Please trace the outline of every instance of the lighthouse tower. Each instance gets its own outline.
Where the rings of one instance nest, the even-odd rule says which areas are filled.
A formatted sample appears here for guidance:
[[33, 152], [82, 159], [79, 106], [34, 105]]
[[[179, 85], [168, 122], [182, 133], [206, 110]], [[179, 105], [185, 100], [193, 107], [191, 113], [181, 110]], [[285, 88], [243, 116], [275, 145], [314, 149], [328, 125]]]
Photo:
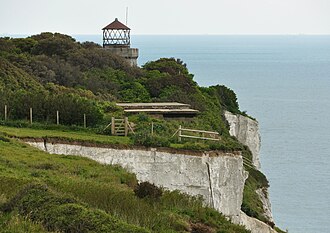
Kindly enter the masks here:
[[114, 21], [102, 29], [103, 31], [103, 48], [108, 50], [118, 55], [123, 57], [129, 62], [131, 66], [137, 66], [138, 50], [137, 48], [130, 48], [130, 28], [125, 25], [122, 23], [116, 18]]

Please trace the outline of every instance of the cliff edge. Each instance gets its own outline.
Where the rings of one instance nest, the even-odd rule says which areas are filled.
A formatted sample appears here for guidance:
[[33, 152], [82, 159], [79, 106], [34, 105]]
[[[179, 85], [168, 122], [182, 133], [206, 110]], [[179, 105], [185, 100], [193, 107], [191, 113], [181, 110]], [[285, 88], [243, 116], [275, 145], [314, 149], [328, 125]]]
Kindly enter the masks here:
[[[234, 114], [228, 111], [225, 111], [224, 114], [227, 121], [229, 125], [229, 131], [230, 135], [236, 137], [238, 141], [247, 146], [250, 150], [252, 154], [252, 162], [256, 169], [260, 170], [261, 166], [260, 161], [260, 151], [261, 139], [259, 129], [259, 122], [248, 117], [238, 114]], [[268, 189], [264, 187], [257, 190], [256, 191], [259, 197], [259, 198], [263, 205], [264, 217], [270, 222], [274, 222], [272, 213], [271, 209], [271, 205], [269, 197]], [[243, 225], [251, 225], [246, 222], [250, 222], [249, 216], [245, 216], [241, 218], [241, 222], [242, 221], [247, 223]], [[260, 225], [259, 223], [256, 225]]]

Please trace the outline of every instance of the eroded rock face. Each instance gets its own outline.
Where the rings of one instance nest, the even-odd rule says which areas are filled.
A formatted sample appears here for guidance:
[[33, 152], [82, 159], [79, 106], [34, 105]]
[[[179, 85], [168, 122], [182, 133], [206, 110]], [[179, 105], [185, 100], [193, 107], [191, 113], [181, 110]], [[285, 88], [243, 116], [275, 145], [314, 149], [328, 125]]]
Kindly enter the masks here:
[[192, 195], [201, 195], [207, 204], [227, 216], [237, 218], [240, 216], [244, 185], [248, 173], [244, 171], [242, 156], [238, 153], [228, 153], [220, 152], [216, 156], [205, 153], [198, 156], [157, 151], [156, 149], [146, 150], [120, 149], [91, 147], [78, 145], [58, 144], [39, 142], [29, 142], [29, 144], [53, 154], [76, 155], [86, 157], [104, 164], [119, 165], [136, 174], [138, 180], [142, 182], [147, 181], [156, 185], [161, 186], [169, 190], [177, 190]]
[[270, 222], [274, 222], [271, 210], [271, 204], [269, 198], [268, 189], [266, 188], [261, 188], [257, 190], [256, 191], [263, 205], [264, 215], [268, 220]]
[[276, 231], [269, 226], [263, 222], [255, 218], [250, 217], [245, 214], [245, 213], [241, 211], [240, 214], [241, 215], [237, 218], [232, 218], [232, 222], [236, 224], [242, 225], [244, 226], [253, 233], [277, 233], [277, 231]]
[[238, 141], [247, 146], [248, 146], [252, 153], [253, 158], [252, 162], [257, 169], [260, 169], [260, 161], [259, 157], [260, 147], [260, 139], [259, 126], [258, 122], [247, 117], [237, 114], [237, 115], [227, 111], [225, 111], [225, 117], [229, 124], [230, 128], [229, 132], [231, 136], [232, 136], [236, 137]]

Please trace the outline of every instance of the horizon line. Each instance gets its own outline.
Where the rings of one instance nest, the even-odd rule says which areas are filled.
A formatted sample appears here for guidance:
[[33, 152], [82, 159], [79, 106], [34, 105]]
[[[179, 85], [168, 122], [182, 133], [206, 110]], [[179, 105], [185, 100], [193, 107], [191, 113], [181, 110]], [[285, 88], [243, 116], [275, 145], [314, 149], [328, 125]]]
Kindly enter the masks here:
[[[257, 33], [243, 34], [196, 34], [147, 34], [139, 33], [137, 34], [131, 34], [131, 36], [330, 36], [330, 32], [329, 34], [314, 34], [300, 33], [296, 33], [288, 34], [290, 33], [276, 34], [278, 33], [270, 34], [261, 34]], [[21, 36], [28, 36], [37, 35], [46, 32], [45, 30], [44, 32], [34, 33], [25, 34], [5, 33], [0, 33], [0, 37]], [[98, 35], [102, 36], [102, 33], [96, 34], [74, 33], [66, 34], [68, 33], [56, 32], [50, 32], [53, 33], [57, 33], [74, 36], [94, 36]]]

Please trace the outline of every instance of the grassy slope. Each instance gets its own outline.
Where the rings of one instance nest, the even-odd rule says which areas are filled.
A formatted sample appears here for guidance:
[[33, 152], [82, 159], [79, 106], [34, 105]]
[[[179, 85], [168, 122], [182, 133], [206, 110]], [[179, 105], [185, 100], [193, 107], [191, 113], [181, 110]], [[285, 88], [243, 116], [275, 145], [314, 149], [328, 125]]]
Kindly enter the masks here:
[[94, 133], [89, 131], [84, 131], [52, 130], [44, 130], [28, 128], [19, 128], [3, 126], [0, 126], [0, 132], [12, 137], [23, 138], [53, 138], [64, 139], [74, 141], [84, 141], [99, 144], [119, 144], [130, 145], [131, 141], [129, 137], [111, 136], [103, 135]]
[[[222, 215], [213, 210], [203, 207], [200, 201], [175, 192], [165, 192], [160, 200], [140, 199], [134, 195], [133, 188], [136, 184], [136, 178], [119, 167], [101, 165], [88, 159], [79, 157], [47, 154], [31, 147], [14, 139], [8, 140], [2, 136], [0, 142], [0, 194], [2, 202], [10, 199], [26, 185], [34, 182], [46, 184], [55, 191], [66, 195], [70, 195], [83, 203], [87, 203], [88, 208], [95, 208], [103, 210], [122, 221], [145, 228], [153, 232], [186, 232], [191, 230], [192, 223], [199, 223], [209, 226], [218, 232], [249, 232], [242, 228], [229, 223]], [[0, 225], [3, 232], [17, 232], [21, 231], [32, 232], [45, 232], [40, 224], [31, 223], [29, 219], [23, 216], [18, 216], [14, 213], [6, 214], [0, 213]]]

